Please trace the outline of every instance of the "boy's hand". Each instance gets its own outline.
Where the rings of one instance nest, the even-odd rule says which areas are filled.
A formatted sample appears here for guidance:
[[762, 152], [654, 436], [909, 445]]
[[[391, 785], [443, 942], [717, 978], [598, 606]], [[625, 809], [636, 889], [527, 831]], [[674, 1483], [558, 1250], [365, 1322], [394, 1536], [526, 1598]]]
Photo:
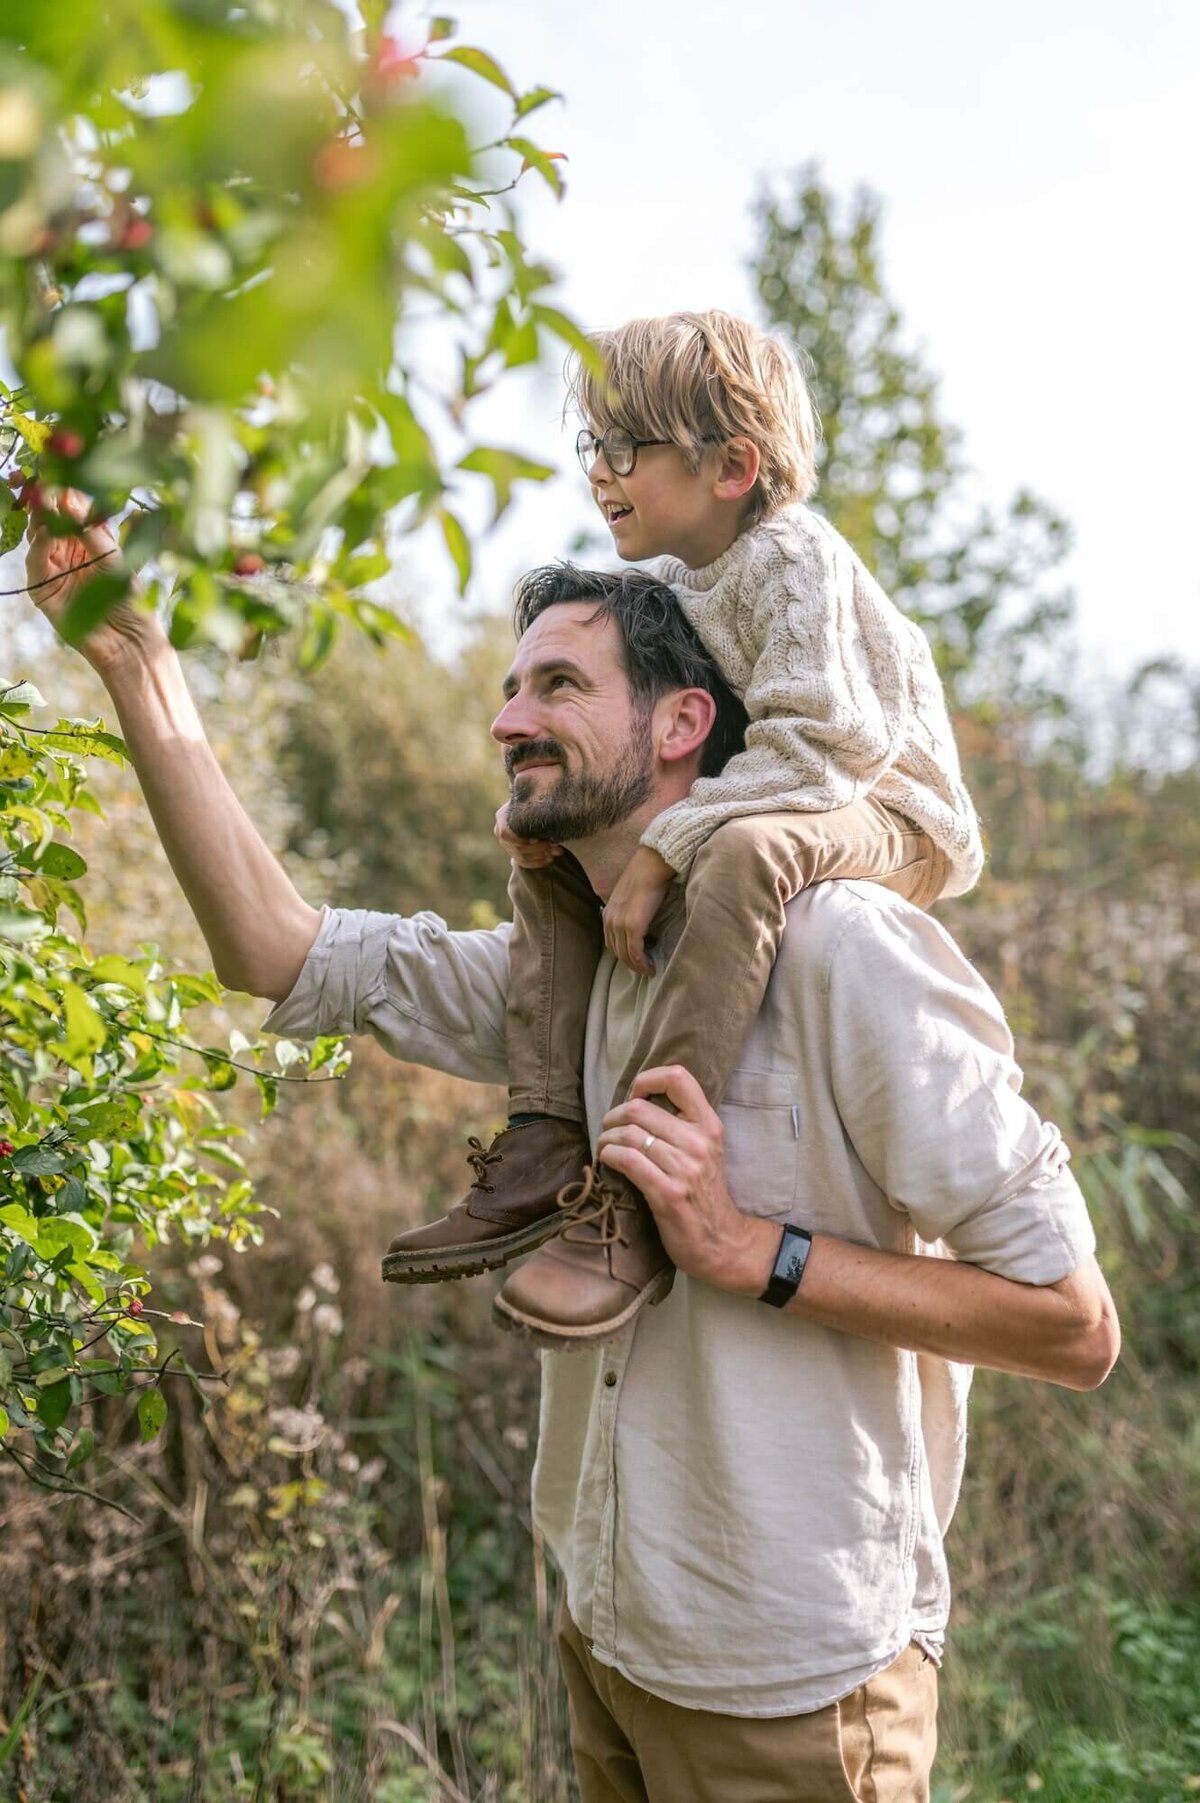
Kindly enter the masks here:
[[532, 869], [545, 868], [562, 854], [562, 846], [548, 842], [526, 839], [512, 832], [507, 823], [509, 806], [506, 802], [497, 812], [494, 830], [495, 836], [517, 865], [523, 868]]
[[676, 874], [674, 870], [656, 851], [640, 845], [621, 874], [603, 911], [604, 934], [607, 946], [620, 961], [639, 974], [654, 976], [654, 966], [645, 952], [645, 934], [658, 912]]

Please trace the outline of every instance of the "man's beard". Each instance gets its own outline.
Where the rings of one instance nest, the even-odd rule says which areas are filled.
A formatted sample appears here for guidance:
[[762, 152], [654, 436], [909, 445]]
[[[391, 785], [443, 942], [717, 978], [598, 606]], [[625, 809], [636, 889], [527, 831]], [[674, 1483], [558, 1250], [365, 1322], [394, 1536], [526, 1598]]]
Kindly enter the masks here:
[[[518, 799], [515, 791], [521, 777], [510, 775], [514, 793], [509, 805], [507, 825], [515, 833], [528, 839], [558, 843], [585, 839], [621, 823], [646, 801], [652, 790], [653, 752], [649, 709], [634, 711], [630, 741], [612, 769], [603, 775], [568, 772], [563, 764], [561, 778], [543, 795], [531, 795], [527, 800]], [[507, 761], [535, 756], [562, 760], [563, 754], [557, 743], [549, 739], [526, 744], [509, 752]]]

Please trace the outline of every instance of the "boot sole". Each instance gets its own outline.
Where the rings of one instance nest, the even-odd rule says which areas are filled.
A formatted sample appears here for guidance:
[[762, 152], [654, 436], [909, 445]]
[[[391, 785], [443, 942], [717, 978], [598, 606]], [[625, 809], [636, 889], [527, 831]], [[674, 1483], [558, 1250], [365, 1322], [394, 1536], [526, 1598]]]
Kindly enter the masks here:
[[385, 1255], [382, 1261], [382, 1281], [402, 1284], [443, 1282], [478, 1275], [501, 1268], [517, 1257], [539, 1247], [569, 1224], [557, 1211], [543, 1221], [516, 1233], [468, 1247], [462, 1246], [410, 1253], [400, 1252]]
[[669, 1267], [651, 1281], [621, 1314], [604, 1323], [575, 1327], [550, 1327], [544, 1322], [525, 1314], [498, 1294], [493, 1300], [493, 1317], [497, 1326], [546, 1350], [568, 1351], [597, 1345], [614, 1337], [632, 1321], [643, 1306], [655, 1306], [667, 1297], [673, 1285], [675, 1270]]

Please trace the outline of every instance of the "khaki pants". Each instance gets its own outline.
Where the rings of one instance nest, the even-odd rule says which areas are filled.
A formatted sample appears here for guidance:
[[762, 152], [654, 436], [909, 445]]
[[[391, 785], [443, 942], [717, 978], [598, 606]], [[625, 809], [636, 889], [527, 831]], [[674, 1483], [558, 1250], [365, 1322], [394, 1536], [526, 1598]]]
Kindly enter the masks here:
[[[718, 1107], [762, 1002], [783, 934], [786, 904], [807, 885], [836, 877], [877, 880], [922, 907], [942, 893], [949, 861], [922, 831], [870, 797], [833, 812], [760, 814], [728, 821], [711, 834], [695, 858], [685, 889], [686, 921], [614, 1095], [619, 1103], [641, 1069], [679, 1063], [695, 1075], [711, 1105]], [[543, 871], [514, 868], [509, 888], [514, 913], [507, 1026], [510, 1113], [546, 1113], [583, 1123], [582, 1074], [584, 1032], [591, 985], [604, 946], [600, 904], [575, 859], [567, 853]]]
[[594, 1658], [567, 1611], [559, 1607], [558, 1646], [569, 1699], [571, 1742], [583, 1803], [928, 1803], [936, 1739], [937, 1673], [935, 1665], [912, 1643], [892, 1665], [834, 1704], [808, 1714], [773, 1718], [736, 1717], [682, 1708], [652, 1696]]

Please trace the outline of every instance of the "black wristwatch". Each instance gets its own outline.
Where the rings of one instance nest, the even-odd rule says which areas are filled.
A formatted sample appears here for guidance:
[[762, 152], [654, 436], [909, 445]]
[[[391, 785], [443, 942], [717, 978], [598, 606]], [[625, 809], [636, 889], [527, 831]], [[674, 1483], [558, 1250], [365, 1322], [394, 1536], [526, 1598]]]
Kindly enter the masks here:
[[793, 1298], [804, 1274], [812, 1242], [812, 1234], [806, 1230], [789, 1224], [784, 1226], [778, 1251], [770, 1280], [758, 1300], [781, 1309]]

